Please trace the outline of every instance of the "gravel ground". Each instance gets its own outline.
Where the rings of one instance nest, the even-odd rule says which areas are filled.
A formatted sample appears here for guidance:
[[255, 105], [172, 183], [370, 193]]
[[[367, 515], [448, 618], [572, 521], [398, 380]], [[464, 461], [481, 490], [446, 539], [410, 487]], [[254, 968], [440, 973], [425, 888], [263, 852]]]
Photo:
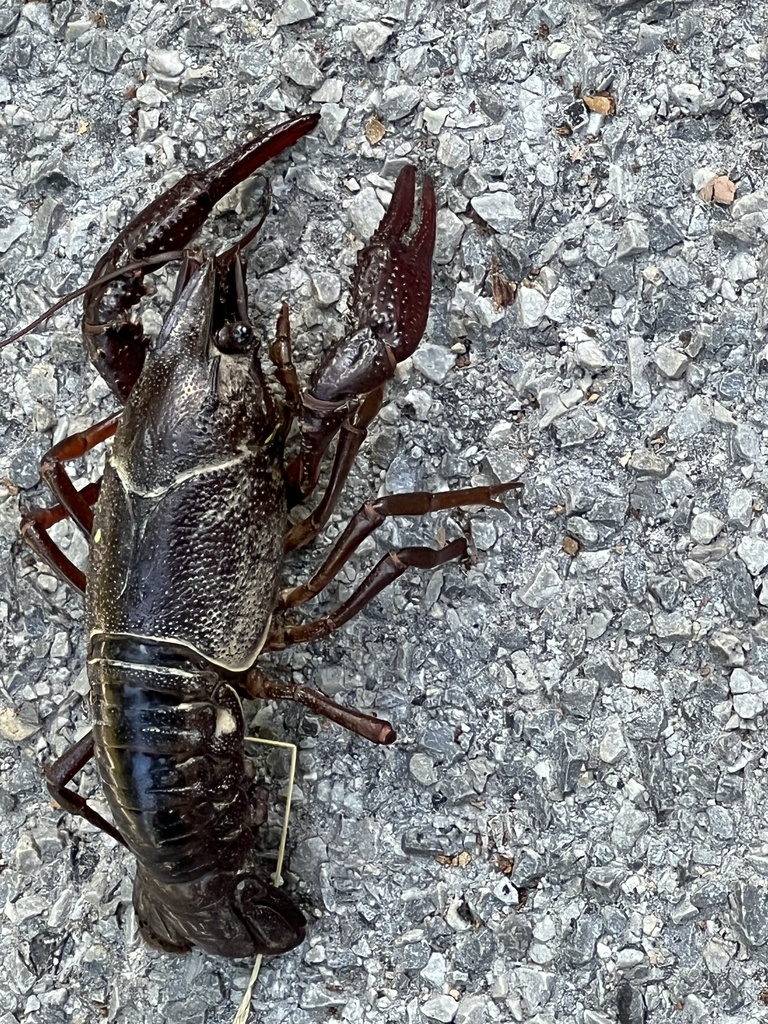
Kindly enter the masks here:
[[[32, 318], [58, 295], [82, 282], [119, 227], [185, 168], [205, 166], [252, 133], [297, 111], [321, 110], [321, 127], [270, 168], [275, 207], [252, 258], [254, 315], [268, 337], [280, 300], [290, 301], [302, 373], [343, 326], [346, 289], [357, 250], [376, 224], [402, 159], [414, 160], [436, 177], [440, 214], [432, 315], [423, 345], [394, 386], [325, 537], [289, 569], [304, 576], [361, 501], [372, 494], [523, 478], [523, 503], [387, 523], [326, 597], [335, 604], [385, 549], [469, 533], [473, 563], [405, 576], [334, 637], [265, 661], [286, 675], [393, 720], [400, 734], [394, 747], [378, 750], [290, 706], [250, 706], [255, 730], [299, 743], [298, 801], [291, 822], [287, 884], [312, 922], [303, 947], [264, 966], [251, 1019], [271, 1024], [329, 1021], [584, 1024], [768, 1021], [768, 852], [764, 731], [768, 684], [766, 453], [766, 130], [768, 107], [765, 5], [745, 2], [400, 0], [373, 2], [212, 0], [207, 5], [106, 1], [91, 12], [65, 0], [0, 9], [0, 336]], [[74, 307], [0, 355], [3, 675], [0, 754], [2, 826], [0, 1022], [231, 1022], [251, 967], [198, 954], [175, 960], [140, 944], [130, 903], [132, 860], [111, 841], [51, 805], [40, 769], [88, 729], [81, 600], [44, 572], [18, 541], [18, 504], [44, 502], [36, 465], [52, 441], [107, 414], [113, 400], [84, 357]], [[235, 237], [258, 213], [260, 186], [251, 182], [223, 203], [208, 245]], [[171, 279], [161, 279], [144, 323], [157, 326], [169, 302]], [[60, 539], [82, 560], [85, 542], [65, 529]]]

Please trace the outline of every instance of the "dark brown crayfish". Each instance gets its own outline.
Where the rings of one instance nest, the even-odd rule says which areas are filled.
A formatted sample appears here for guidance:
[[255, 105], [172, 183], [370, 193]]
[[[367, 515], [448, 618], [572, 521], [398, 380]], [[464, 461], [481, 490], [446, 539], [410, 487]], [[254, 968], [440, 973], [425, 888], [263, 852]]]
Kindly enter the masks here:
[[[303, 940], [306, 919], [290, 899], [266, 879], [253, 854], [256, 819], [243, 745], [241, 698], [290, 698], [378, 743], [389, 743], [396, 735], [388, 723], [337, 704], [316, 691], [268, 679], [255, 663], [260, 653], [328, 635], [409, 567], [428, 569], [465, 554], [463, 538], [440, 549], [404, 548], [384, 557], [347, 601], [327, 617], [295, 625], [285, 615], [323, 590], [358, 546], [389, 515], [413, 515], [470, 504], [498, 505], [495, 496], [513, 485], [391, 495], [363, 504], [316, 574], [305, 585], [279, 590], [283, 555], [311, 541], [325, 525], [397, 364], [415, 351], [425, 329], [431, 296], [431, 262], [435, 239], [435, 196], [431, 180], [425, 176], [417, 214], [415, 167], [403, 167], [381, 225], [359, 257], [352, 285], [353, 328], [326, 352], [303, 390], [292, 362], [288, 309], [283, 306], [269, 353], [283, 396], [267, 383], [248, 316], [244, 249], [255, 229], [217, 258], [184, 251], [220, 197], [317, 125], [317, 114], [292, 119], [242, 147], [207, 171], [188, 175], [133, 219], [100, 261], [87, 287], [83, 329], [91, 359], [125, 407], [94, 426], [59, 443], [43, 459], [41, 473], [59, 505], [25, 513], [22, 536], [57, 573], [86, 595], [92, 732], [47, 770], [49, 789], [61, 806], [107, 831], [138, 859], [133, 901], [144, 939], [163, 950], [180, 953], [195, 947], [229, 957], [288, 951]], [[146, 266], [182, 258], [174, 302], [153, 347], [127, 315], [143, 294]], [[47, 531], [67, 516], [91, 539], [88, 578], [56, 547]], [[64, 465], [114, 434], [102, 481], [76, 490]], [[68, 783], [94, 755], [114, 821], [100, 816]], [[289, 513], [313, 494], [327, 450], [336, 441], [327, 487], [311, 513], [291, 523]], [[297, 439], [290, 459], [285, 454], [288, 432], [295, 423]]]

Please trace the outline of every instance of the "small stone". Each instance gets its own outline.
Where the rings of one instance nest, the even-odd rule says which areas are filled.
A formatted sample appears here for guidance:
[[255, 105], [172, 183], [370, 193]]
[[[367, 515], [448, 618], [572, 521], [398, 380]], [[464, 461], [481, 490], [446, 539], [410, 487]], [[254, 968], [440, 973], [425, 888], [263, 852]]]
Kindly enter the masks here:
[[509, 34], [503, 29], [489, 31], [485, 38], [485, 49], [487, 58], [490, 60], [496, 59], [504, 55], [509, 47]]
[[678, 351], [670, 346], [662, 345], [656, 352], [654, 357], [656, 364], [661, 372], [668, 378], [674, 380], [682, 379], [690, 363], [690, 358], [684, 353]]
[[734, 695], [732, 701], [734, 710], [742, 720], [752, 720], [764, 711], [764, 700], [759, 694], [747, 693]]
[[679, 924], [696, 920], [700, 915], [700, 909], [694, 905], [687, 896], [682, 901], [674, 906], [670, 912], [670, 918], [674, 923]]
[[735, 490], [729, 499], [727, 509], [728, 521], [732, 524], [740, 527], [747, 530], [751, 524], [753, 512], [753, 497], [751, 492], [743, 488]]
[[638, 809], [628, 800], [623, 803], [615, 817], [611, 833], [611, 840], [620, 850], [628, 852], [642, 835], [648, 831], [650, 825], [647, 813]]
[[316, 12], [307, 0], [286, 0], [274, 14], [274, 23], [279, 26], [286, 26], [310, 19], [315, 16]]
[[167, 98], [165, 94], [151, 84], [143, 84], [136, 89], [136, 99], [142, 106], [150, 108], [158, 107], [165, 103]]
[[128, 47], [122, 38], [113, 33], [107, 32], [100, 32], [93, 36], [89, 49], [89, 62], [95, 70], [108, 74], [113, 74], [117, 69]]
[[523, 215], [518, 206], [514, 197], [508, 191], [496, 191], [483, 194], [472, 199], [471, 204], [476, 213], [494, 230], [501, 233], [510, 233], [523, 219]]
[[423, 753], [414, 753], [409, 762], [409, 769], [414, 778], [422, 785], [427, 786], [434, 784], [437, 780], [437, 776], [434, 763], [431, 757]]
[[364, 242], [368, 241], [376, 230], [384, 214], [384, 210], [374, 189], [369, 186], [362, 189], [350, 202], [347, 208], [351, 223], [357, 237]]
[[699, 544], [708, 544], [715, 539], [724, 527], [725, 523], [718, 517], [705, 511], [694, 516], [691, 525], [690, 534], [693, 541]]
[[634, 216], [626, 221], [619, 235], [617, 243], [617, 259], [623, 259], [630, 258], [648, 251], [650, 246], [647, 220]]
[[564, 448], [587, 444], [600, 434], [603, 428], [596, 420], [591, 409], [586, 406], [580, 406], [574, 409], [569, 410], [567, 415], [554, 424], [555, 435], [560, 445]]
[[40, 869], [42, 862], [40, 851], [31, 835], [23, 833], [12, 853], [12, 862], [15, 869], [22, 874], [34, 874]]
[[499, 1019], [495, 1005], [489, 997], [484, 995], [466, 995], [461, 998], [455, 1018], [455, 1024], [486, 1024]]
[[707, 808], [707, 816], [709, 821], [710, 829], [713, 835], [722, 840], [728, 840], [734, 838], [735, 830], [733, 819], [731, 815], [724, 807], [718, 806], [711, 806]]
[[329, 143], [334, 144], [340, 135], [349, 112], [347, 108], [337, 103], [326, 102], [322, 104], [320, 111], [321, 115], [321, 120], [320, 125]]
[[433, 952], [424, 968], [420, 972], [421, 976], [434, 988], [441, 988], [445, 981], [446, 977], [446, 961], [444, 955], [438, 952]]
[[726, 599], [736, 613], [751, 621], [757, 620], [759, 616], [759, 610], [752, 580], [745, 565], [741, 560], [734, 558], [725, 558], [719, 564], [723, 588]]
[[761, 678], [748, 672], [742, 668], [738, 667], [732, 672], [729, 681], [729, 687], [732, 694], [757, 693], [764, 693], [768, 688]]
[[651, 622], [650, 615], [644, 609], [628, 608], [623, 614], [621, 620], [622, 626], [628, 633], [636, 636], [640, 636], [646, 634], [650, 628]]
[[597, 611], [591, 614], [586, 624], [585, 631], [586, 637], [591, 640], [596, 640], [605, 633], [611, 621], [612, 616], [609, 612]]
[[0, 11], [0, 37], [6, 37], [11, 35], [15, 29], [20, 17], [20, 10], [10, 8], [5, 10]]
[[734, 219], [740, 219], [751, 216], [764, 214], [768, 205], [768, 189], [758, 189], [741, 196], [735, 200], [731, 208], [731, 212]]
[[554, 290], [549, 297], [546, 309], [546, 318], [555, 323], [562, 323], [566, 321], [572, 305], [572, 293], [570, 288], [564, 285], [559, 285]]
[[376, 21], [358, 23], [349, 30], [349, 37], [367, 61], [372, 61], [381, 56], [388, 41], [393, 32], [392, 28]]
[[759, 460], [761, 456], [762, 446], [762, 442], [760, 436], [755, 429], [746, 423], [740, 422], [736, 427], [733, 438], [733, 448], [735, 453], [747, 463], [753, 463]]
[[86, 19], [74, 18], [67, 23], [64, 38], [66, 43], [73, 43], [93, 29], [94, 23], [92, 19]]
[[418, 970], [425, 966], [430, 956], [430, 947], [423, 941], [410, 942], [404, 946], [402, 953], [402, 959], [401, 966], [403, 970]]
[[577, 540], [582, 548], [593, 549], [599, 547], [600, 533], [596, 526], [588, 520], [580, 516], [571, 516], [568, 520], [567, 526], [569, 534]]
[[427, 378], [436, 383], [442, 383], [455, 367], [456, 359], [455, 353], [438, 345], [428, 344], [422, 344], [417, 348], [412, 357], [414, 367]]
[[151, 140], [156, 136], [159, 126], [160, 111], [156, 108], [150, 109], [146, 109], [140, 108], [138, 113], [136, 139], [141, 142]]
[[451, 760], [461, 752], [461, 748], [457, 744], [453, 728], [446, 723], [430, 721], [425, 726], [422, 734], [418, 742], [419, 747], [427, 751], [431, 751], [446, 760]]
[[653, 619], [654, 630], [655, 634], [660, 640], [669, 641], [682, 641], [690, 639], [693, 634], [692, 624], [681, 612], [657, 612]]
[[40, 919], [50, 907], [50, 900], [42, 895], [31, 894], [22, 896], [14, 901], [8, 901], [5, 905], [4, 912], [11, 924], [17, 925], [32, 919]]
[[[347, 996], [327, 987], [320, 983], [313, 983], [304, 988], [299, 999], [299, 1006], [303, 1009], [311, 1010], [320, 1009], [326, 1010], [330, 1007], [344, 1007], [347, 1002]], [[187, 1021], [191, 1018], [185, 1013], [185, 1015], [176, 1017], [177, 1022]], [[201, 1019], [197, 1017], [192, 1019]]]
[[435, 263], [443, 265], [450, 263], [459, 247], [465, 230], [464, 224], [458, 216], [445, 206], [438, 211], [436, 221], [436, 240], [434, 258]]
[[642, 402], [647, 400], [650, 396], [650, 387], [646, 375], [646, 366], [645, 343], [642, 337], [632, 334], [627, 340], [628, 367], [632, 390], [632, 395], [634, 399]]
[[646, 1024], [647, 1015], [644, 996], [645, 984], [634, 986], [626, 979], [618, 983], [616, 1000], [618, 1013], [618, 1020], [625, 1024]]
[[548, 300], [538, 289], [522, 286], [518, 289], [516, 307], [518, 322], [525, 328], [533, 328], [538, 326], [544, 318], [547, 310]]
[[547, 53], [550, 60], [559, 65], [572, 51], [572, 46], [562, 41], [556, 41], [549, 46]]
[[645, 953], [640, 949], [632, 947], [626, 947], [616, 952], [616, 968], [621, 971], [626, 971], [638, 966], [645, 961]]
[[585, 341], [580, 342], [576, 345], [575, 354], [577, 362], [584, 368], [593, 373], [596, 373], [609, 368], [612, 364], [600, 347], [596, 342], [590, 339]]
[[[734, 666], [743, 666], [745, 662], [745, 658], [744, 649], [741, 640], [733, 634], [725, 631], [716, 631], [712, 633], [709, 641], [711, 649], [725, 657], [727, 664]], [[733, 683], [731, 687], [733, 691]]]
[[433, 1020], [447, 1024], [455, 1019], [458, 1007], [458, 1003], [451, 997], [447, 995], [438, 995], [426, 1001], [421, 1007], [422, 1014], [430, 1020]]
[[700, 89], [694, 83], [681, 83], [672, 87], [670, 91], [672, 101], [689, 113], [695, 115], [700, 113], [702, 109], [703, 99], [703, 95]]
[[166, 50], [149, 50], [147, 56], [148, 66], [157, 74], [166, 77], [177, 78], [181, 76], [184, 70], [184, 64], [176, 51]]
[[312, 59], [306, 49], [299, 45], [293, 45], [282, 55], [281, 67], [285, 76], [301, 87], [315, 89], [319, 87], [323, 80], [324, 76]]
[[659, 454], [649, 449], [642, 448], [634, 451], [631, 455], [627, 463], [629, 467], [641, 476], [650, 476], [663, 477], [667, 475], [670, 469], [668, 460]]
[[759, 576], [768, 565], [768, 541], [760, 537], [748, 535], [744, 537], [738, 545], [737, 552], [739, 557], [746, 566], [750, 574], [754, 577]]
[[407, 116], [413, 111], [420, 101], [421, 97], [420, 91], [411, 85], [399, 85], [391, 87], [384, 92], [379, 109], [381, 115], [391, 121], [397, 121]]
[[545, 562], [538, 569], [529, 583], [519, 591], [519, 597], [528, 607], [540, 609], [545, 607], [562, 592], [562, 581], [555, 569], [550, 563]]
[[6, 226], [0, 228], [0, 253], [6, 253], [12, 244], [26, 233], [29, 227], [29, 218], [21, 214], [17, 214]]
[[711, 426], [712, 419], [711, 402], [702, 396], [695, 394], [672, 419], [668, 429], [668, 436], [671, 441], [678, 441], [687, 440], [696, 435], [702, 433]]
[[514, 967], [510, 972], [510, 982], [512, 987], [518, 991], [527, 1011], [524, 1018], [533, 1022], [533, 1015], [543, 1008], [549, 1001], [554, 990], [555, 978], [554, 973], [529, 967]]
[[764, 946], [768, 941], [768, 915], [765, 910], [768, 905], [768, 894], [764, 886], [748, 882], [737, 882], [732, 897], [732, 919], [735, 927], [741, 935], [748, 949], [754, 946]]
[[470, 144], [462, 137], [452, 132], [446, 132], [441, 135], [437, 151], [437, 157], [441, 164], [452, 169], [468, 167], [470, 154]]
[[312, 95], [312, 100], [319, 103], [340, 103], [343, 97], [344, 83], [341, 79], [335, 78], [330, 78], [325, 80], [322, 84]]
[[341, 293], [341, 284], [339, 276], [331, 271], [319, 269], [312, 272], [310, 276], [313, 292], [317, 305], [321, 308], [328, 308], [338, 301]]
[[756, 280], [758, 276], [758, 270], [757, 263], [754, 256], [750, 253], [741, 253], [731, 259], [726, 268], [726, 277], [735, 287], [744, 282]]
[[606, 723], [606, 728], [598, 748], [598, 755], [601, 761], [608, 764], [615, 764], [625, 756], [628, 750], [628, 746], [623, 731], [620, 718], [613, 715]]
[[438, 135], [443, 127], [450, 111], [445, 107], [434, 109], [427, 107], [423, 112], [424, 124], [430, 134]]
[[33, 708], [26, 704], [21, 706], [18, 713], [12, 708], [0, 708], [0, 737], [14, 743], [21, 743], [35, 733], [41, 727]]

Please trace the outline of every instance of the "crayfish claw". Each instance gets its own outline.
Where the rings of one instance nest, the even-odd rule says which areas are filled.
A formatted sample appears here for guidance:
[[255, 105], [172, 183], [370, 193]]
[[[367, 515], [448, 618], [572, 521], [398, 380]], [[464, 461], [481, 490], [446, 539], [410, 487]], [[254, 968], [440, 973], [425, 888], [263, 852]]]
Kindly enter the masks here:
[[[436, 235], [436, 204], [433, 182], [424, 175], [418, 216], [414, 225], [416, 202], [416, 168], [407, 164], [399, 174], [390, 204], [370, 242], [361, 250], [352, 282], [353, 325], [350, 331], [325, 353], [302, 396], [300, 451], [288, 469], [290, 506], [294, 506], [317, 484], [320, 464], [329, 444], [351, 414], [353, 421], [365, 398], [380, 390], [394, 375], [396, 366], [414, 352], [426, 330], [432, 289], [431, 265]], [[365, 433], [364, 427], [356, 444], [355, 451]]]
[[411, 355], [419, 343], [426, 327], [430, 304], [432, 278], [431, 265], [436, 233], [436, 202], [432, 178], [424, 177], [418, 221], [414, 227], [416, 169], [408, 164], [399, 174], [389, 206], [377, 230], [360, 254], [352, 283], [352, 306], [358, 329], [369, 329], [391, 349], [395, 362], [399, 362]]

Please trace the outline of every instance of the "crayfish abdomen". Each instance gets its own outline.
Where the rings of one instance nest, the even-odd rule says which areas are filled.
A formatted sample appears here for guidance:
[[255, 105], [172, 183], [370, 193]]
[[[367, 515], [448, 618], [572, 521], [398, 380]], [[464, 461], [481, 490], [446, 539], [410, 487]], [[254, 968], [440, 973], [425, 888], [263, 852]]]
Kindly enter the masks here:
[[168, 952], [184, 952], [196, 945], [211, 953], [232, 957], [284, 952], [303, 941], [305, 923], [303, 915], [285, 894], [264, 879], [263, 868], [254, 857], [254, 821], [252, 788], [243, 753], [244, 726], [240, 700], [234, 689], [202, 659], [191, 657], [181, 647], [100, 635], [91, 640], [89, 658], [95, 755], [115, 825], [139, 862], [133, 900], [142, 934], [149, 943]]

